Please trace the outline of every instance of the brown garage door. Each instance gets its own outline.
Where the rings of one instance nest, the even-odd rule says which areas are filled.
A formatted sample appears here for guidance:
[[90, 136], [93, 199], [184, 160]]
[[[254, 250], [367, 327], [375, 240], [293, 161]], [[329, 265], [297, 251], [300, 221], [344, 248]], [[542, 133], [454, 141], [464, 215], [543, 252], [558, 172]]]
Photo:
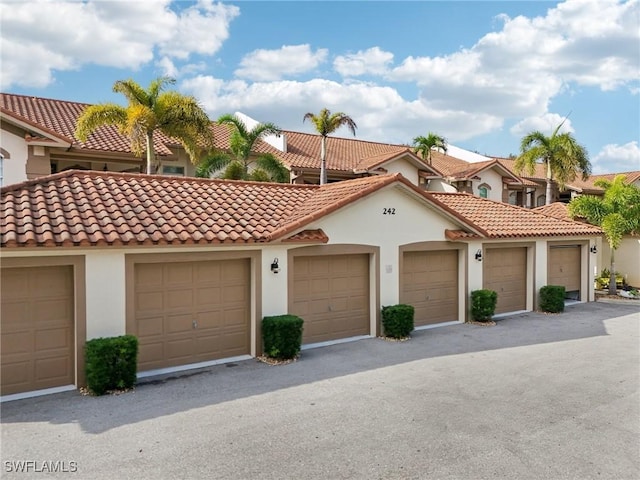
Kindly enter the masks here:
[[550, 247], [548, 261], [548, 285], [559, 285], [564, 286], [568, 295], [572, 298], [579, 299], [581, 275], [581, 253], [579, 245], [559, 246]]
[[248, 258], [235, 260], [141, 264], [135, 264], [135, 331], [130, 332], [139, 337], [139, 371], [170, 367], [241, 355], [250, 353], [250, 266]]
[[303, 344], [314, 343], [370, 334], [369, 315], [369, 257], [365, 254], [347, 255], [297, 257], [294, 260], [294, 281], [291, 313], [300, 316], [304, 321]]
[[51, 266], [45, 267], [3, 268], [1, 274], [1, 394], [6, 395], [61, 386], [73, 385], [75, 380], [73, 267], [69, 266]]
[[517, 247], [513, 248], [499, 248], [485, 249], [483, 272], [483, 288], [496, 291], [498, 295], [497, 305], [495, 313], [501, 313], [525, 310], [526, 306], [527, 253], [525, 247]]
[[458, 320], [458, 254], [457, 250], [443, 251], [404, 252], [403, 257], [403, 272], [402, 276], [403, 284], [399, 302], [415, 306], [415, 325], [420, 326]]

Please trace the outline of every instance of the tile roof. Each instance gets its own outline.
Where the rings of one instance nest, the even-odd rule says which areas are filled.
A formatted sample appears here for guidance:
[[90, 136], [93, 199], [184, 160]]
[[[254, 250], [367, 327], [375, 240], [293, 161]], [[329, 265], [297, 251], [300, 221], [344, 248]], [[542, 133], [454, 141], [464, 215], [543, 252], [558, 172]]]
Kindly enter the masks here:
[[444, 206], [487, 237], [494, 238], [511, 238], [584, 235], [601, 235], [602, 231], [597, 227], [575, 221], [558, 219], [524, 208], [474, 196], [466, 193], [444, 193], [426, 192], [425, 195]]
[[[75, 138], [74, 133], [77, 119], [89, 104], [5, 93], [0, 93], [0, 111], [4, 114], [28, 125], [41, 129], [54, 136], [63, 139], [72, 144], [77, 148], [91, 150], [124, 153], [131, 153], [130, 142], [127, 136], [120, 134], [117, 128], [113, 126], [107, 126], [97, 129], [84, 143]], [[176, 142], [156, 132], [154, 136], [154, 142], [157, 154], [168, 155], [172, 153], [167, 146], [177, 143]]]
[[534, 208], [533, 211], [549, 216], [560, 219], [572, 219], [568, 214], [568, 205], [564, 203], [560, 202], [555, 202], [548, 205], [545, 205]]
[[282, 240], [283, 243], [328, 243], [329, 239], [325, 232], [321, 229], [311, 229], [309, 230], [304, 230], [289, 237]]
[[[399, 176], [390, 175], [318, 186], [213, 180], [120, 173], [72, 170], [1, 188], [0, 228], [2, 247], [135, 245], [249, 243], [272, 241], [294, 233], [308, 222], [397, 180]], [[312, 240], [323, 239], [322, 235], [316, 234]]]
[[73, 170], [1, 188], [0, 246], [7, 247], [215, 244], [261, 243], [275, 241], [324, 242], [328, 240], [324, 232], [304, 230], [307, 225], [363, 197], [390, 185], [404, 186], [452, 219], [457, 219], [461, 227], [460, 232], [448, 235], [452, 239], [477, 238], [478, 234], [492, 238], [576, 235], [600, 235], [599, 228], [567, 220], [560, 220], [529, 210], [465, 194], [423, 192], [399, 174], [375, 176], [318, 186], [213, 180], [133, 174]]

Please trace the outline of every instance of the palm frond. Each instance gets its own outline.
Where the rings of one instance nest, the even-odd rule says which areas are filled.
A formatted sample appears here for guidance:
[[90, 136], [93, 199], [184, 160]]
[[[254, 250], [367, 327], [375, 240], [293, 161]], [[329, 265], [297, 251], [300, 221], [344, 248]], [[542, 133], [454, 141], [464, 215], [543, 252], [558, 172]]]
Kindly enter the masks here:
[[112, 91], [123, 94], [130, 104], [138, 104], [151, 107], [151, 104], [148, 92], [136, 82], [132, 79], [125, 80], [119, 80], [114, 83]]
[[266, 153], [259, 156], [255, 161], [258, 168], [268, 173], [270, 180], [279, 183], [289, 183], [290, 179], [290, 172], [284, 164], [272, 154]]
[[234, 160], [228, 155], [221, 152], [216, 152], [206, 156], [200, 161], [196, 167], [196, 177], [203, 178], [209, 178], [217, 172], [227, 167]]
[[127, 111], [124, 107], [113, 103], [106, 103], [91, 106], [86, 108], [78, 118], [76, 125], [75, 136], [80, 140], [84, 142], [99, 127], [107, 125], [114, 125], [121, 129], [126, 125]]

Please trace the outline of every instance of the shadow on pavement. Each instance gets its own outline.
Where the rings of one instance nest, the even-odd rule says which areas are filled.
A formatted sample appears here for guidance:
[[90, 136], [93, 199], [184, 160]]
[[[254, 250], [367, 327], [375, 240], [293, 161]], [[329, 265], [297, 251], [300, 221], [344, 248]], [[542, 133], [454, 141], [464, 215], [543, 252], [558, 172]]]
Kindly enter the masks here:
[[391, 342], [375, 338], [304, 351], [298, 361], [286, 365], [270, 366], [253, 359], [231, 364], [224, 364], [198, 370], [142, 380], [133, 392], [99, 397], [83, 396], [77, 391], [4, 403], [1, 408], [2, 423], [41, 422], [59, 424], [79, 424], [83, 431], [96, 434], [121, 426], [219, 403], [228, 402], [329, 379], [410, 362], [439, 357], [556, 342], [562, 342], [607, 335], [604, 321], [628, 315], [629, 321], [639, 321], [639, 305], [595, 303], [571, 305], [563, 314], [549, 315], [532, 312], [499, 319], [493, 327], [470, 324], [461, 324], [414, 332], [412, 339], [405, 342]]

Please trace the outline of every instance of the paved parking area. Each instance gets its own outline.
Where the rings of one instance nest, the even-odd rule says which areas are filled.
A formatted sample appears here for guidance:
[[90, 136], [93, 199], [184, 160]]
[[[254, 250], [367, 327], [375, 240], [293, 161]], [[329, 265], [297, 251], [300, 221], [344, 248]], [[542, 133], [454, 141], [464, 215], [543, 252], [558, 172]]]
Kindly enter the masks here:
[[[166, 479], [175, 478], [272, 479], [640, 479], [640, 306], [597, 303], [572, 305], [561, 316], [529, 313], [501, 319], [496, 326], [456, 325], [417, 332], [410, 341], [397, 343], [374, 339], [304, 351], [299, 361], [285, 366], [270, 366], [253, 360], [145, 382], [130, 393], [117, 396], [85, 397], [75, 392], [5, 403], [2, 407], [2, 478], [44, 478], [48, 477]], [[53, 468], [72, 472], [47, 473]]]

